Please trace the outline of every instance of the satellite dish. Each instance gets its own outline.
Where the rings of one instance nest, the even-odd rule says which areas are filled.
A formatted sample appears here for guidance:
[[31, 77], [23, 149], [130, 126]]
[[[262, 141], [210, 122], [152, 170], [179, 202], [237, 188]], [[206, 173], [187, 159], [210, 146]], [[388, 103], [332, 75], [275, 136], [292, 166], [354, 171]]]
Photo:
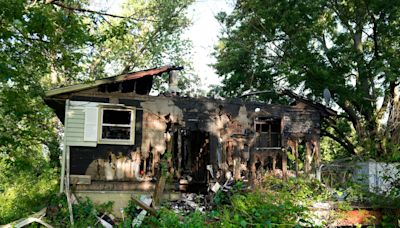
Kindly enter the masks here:
[[323, 95], [326, 105], [329, 106], [330, 104], [331, 98], [331, 94], [330, 92], [326, 87], [323, 91]]

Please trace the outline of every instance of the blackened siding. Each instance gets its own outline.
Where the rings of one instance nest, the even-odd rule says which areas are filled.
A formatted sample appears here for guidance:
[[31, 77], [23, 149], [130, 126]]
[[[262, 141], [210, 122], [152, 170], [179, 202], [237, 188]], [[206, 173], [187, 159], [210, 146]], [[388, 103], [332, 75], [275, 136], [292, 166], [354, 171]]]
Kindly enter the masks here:
[[142, 140], [142, 130], [143, 110], [137, 110], [136, 113], [135, 138], [135, 145], [119, 145], [99, 144], [95, 147], [70, 146], [70, 173], [78, 175], [84, 175], [90, 163], [97, 159], [109, 159], [110, 152], [117, 155], [121, 152], [123, 156], [130, 158], [131, 155], [130, 152], [135, 151], [141, 146]]
[[136, 150], [136, 145], [112, 145], [98, 144], [97, 147], [78, 147], [74, 146], [70, 147], [70, 174], [84, 175], [91, 162], [98, 159], [102, 159], [107, 160], [111, 152], [115, 155], [119, 155], [120, 152], [123, 156], [130, 157], [130, 152]]

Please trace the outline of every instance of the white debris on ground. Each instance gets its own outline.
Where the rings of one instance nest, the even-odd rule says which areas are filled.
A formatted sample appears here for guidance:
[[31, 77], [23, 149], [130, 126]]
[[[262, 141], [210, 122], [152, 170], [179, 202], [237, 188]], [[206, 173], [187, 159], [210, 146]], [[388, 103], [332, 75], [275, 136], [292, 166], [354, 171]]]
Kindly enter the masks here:
[[[137, 216], [132, 222], [132, 227], [140, 227], [144, 219], [148, 212], [145, 210], [141, 210], [141, 211]], [[150, 206], [152, 202], [153, 201], [151, 197], [145, 195], [141, 195], [139, 200], [143, 203], [148, 206]], [[141, 209], [138, 205], [137, 209], [139, 210]]]
[[180, 214], [186, 215], [196, 210], [203, 212], [206, 210], [206, 202], [205, 195], [193, 193], [183, 193], [181, 199], [174, 201], [168, 202], [168, 205], [175, 213]]

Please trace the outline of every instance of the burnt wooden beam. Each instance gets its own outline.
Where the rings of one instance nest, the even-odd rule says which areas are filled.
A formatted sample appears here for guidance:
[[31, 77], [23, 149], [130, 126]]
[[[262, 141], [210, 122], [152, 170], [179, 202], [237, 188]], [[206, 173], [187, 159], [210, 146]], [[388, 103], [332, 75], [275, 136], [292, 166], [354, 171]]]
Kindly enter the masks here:
[[286, 151], [287, 150], [283, 151], [282, 156], [282, 174], [284, 179], [288, 178], [287, 177], [287, 156]]
[[160, 206], [160, 205], [162, 198], [165, 187], [166, 181], [167, 176], [166, 173], [164, 175], [164, 172], [168, 172], [166, 170], [162, 170], [161, 173], [161, 174], [158, 179], [157, 182], [154, 193], [153, 194], [153, 207], [157, 207]]
[[141, 208], [147, 211], [151, 214], [153, 215], [157, 215], [157, 211], [153, 208], [147, 205], [141, 201], [137, 199], [133, 196], [132, 195], [131, 199], [133, 203], [134, 203]]
[[307, 141], [306, 144], [306, 150], [304, 166], [305, 173], [308, 175], [310, 173], [311, 169], [312, 155], [311, 157], [312, 149], [312, 145], [310, 141]]

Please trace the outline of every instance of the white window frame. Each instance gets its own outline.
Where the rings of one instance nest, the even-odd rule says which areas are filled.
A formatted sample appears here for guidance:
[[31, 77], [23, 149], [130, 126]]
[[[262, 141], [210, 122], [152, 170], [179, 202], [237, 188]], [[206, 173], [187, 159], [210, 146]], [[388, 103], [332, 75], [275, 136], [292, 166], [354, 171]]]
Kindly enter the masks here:
[[[135, 120], [136, 113], [136, 109], [134, 108], [127, 108], [107, 107], [100, 107], [99, 110], [99, 118], [98, 143], [101, 144], [115, 144], [130, 145], [134, 145], [135, 143], [135, 126], [136, 118]], [[104, 110], [126, 111], [129, 111], [131, 114], [131, 123], [129, 124], [113, 124], [103, 123], [103, 118]], [[103, 126], [110, 126], [123, 127], [130, 128], [130, 139], [106, 139], [102, 138], [103, 130]]]

